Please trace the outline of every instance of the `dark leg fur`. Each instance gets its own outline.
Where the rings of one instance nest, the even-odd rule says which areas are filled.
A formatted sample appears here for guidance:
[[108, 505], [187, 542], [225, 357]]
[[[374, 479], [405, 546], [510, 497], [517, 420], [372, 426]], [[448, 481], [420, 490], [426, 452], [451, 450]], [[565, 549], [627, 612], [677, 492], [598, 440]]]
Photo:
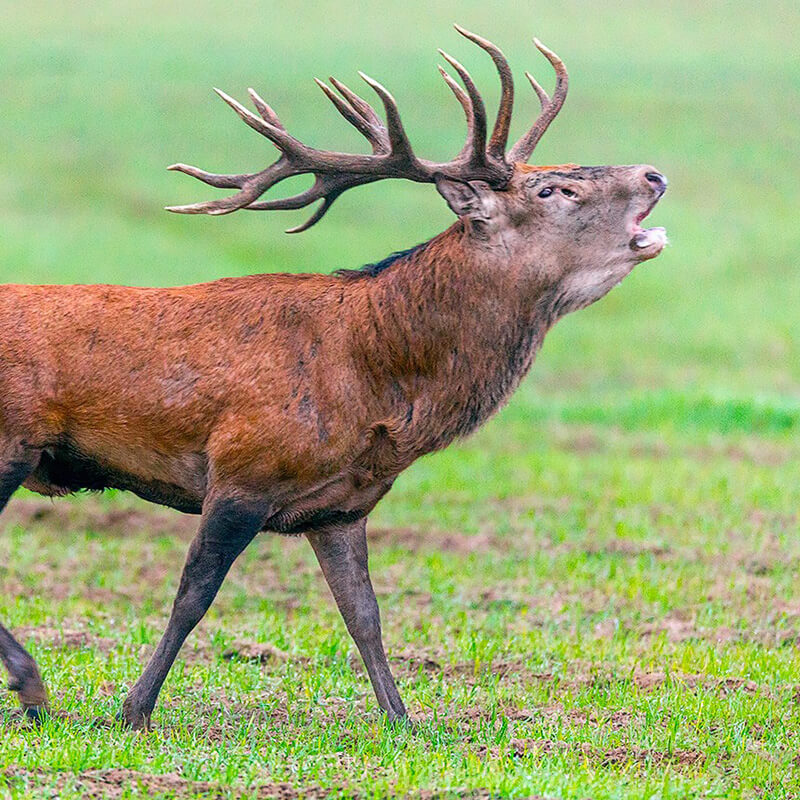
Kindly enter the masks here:
[[146, 729], [162, 685], [185, 639], [206, 613], [233, 562], [259, 531], [268, 515], [265, 508], [238, 500], [225, 499], [210, 504], [203, 516], [199, 532], [190, 547], [171, 615], [165, 632], [143, 673], [131, 690], [123, 705], [122, 722], [133, 729]]
[[368, 672], [378, 703], [390, 720], [406, 718], [407, 713], [393, 679], [383, 647], [379, 609], [368, 571], [368, 555], [366, 535], [366, 524], [363, 520], [345, 527], [307, 534], [346, 625], [360, 652]]
[[[28, 652], [21, 646], [7, 629], [0, 624], [0, 658], [9, 674], [9, 690], [16, 691], [26, 716], [37, 721], [48, 708], [48, 695], [35, 662]], [[8, 448], [14, 453], [9, 457], [7, 449], [0, 463], [0, 513], [4, 509], [12, 495], [33, 471], [38, 463], [39, 455], [26, 451], [21, 448]], [[1, 453], [6, 448], [0, 448]]]

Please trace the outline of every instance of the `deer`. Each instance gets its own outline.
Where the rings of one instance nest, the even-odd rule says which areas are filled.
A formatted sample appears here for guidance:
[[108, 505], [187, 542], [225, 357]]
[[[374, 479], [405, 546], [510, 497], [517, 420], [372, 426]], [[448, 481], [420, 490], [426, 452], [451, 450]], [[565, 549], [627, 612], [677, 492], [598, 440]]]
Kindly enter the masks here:
[[[20, 486], [49, 497], [114, 488], [200, 518], [163, 636], [121, 707], [120, 724], [148, 730], [160, 690], [184, 642], [209, 608], [234, 561], [260, 532], [306, 536], [366, 669], [379, 707], [389, 721], [409, 719], [383, 648], [379, 608], [369, 574], [366, 519], [402, 471], [418, 459], [470, 434], [504, 404], [526, 374], [548, 331], [562, 316], [600, 300], [639, 264], [660, 254], [667, 242], [664, 228], [641, 225], [666, 190], [667, 178], [651, 165], [601, 166], [532, 166], [526, 162], [565, 102], [569, 78], [563, 61], [535, 38], [534, 43], [556, 72], [552, 97], [526, 72], [542, 108], [529, 129], [507, 149], [515, 90], [511, 69], [500, 48], [457, 25], [457, 32], [489, 54], [499, 75], [502, 95], [490, 133], [485, 103], [469, 72], [454, 57], [439, 51], [454, 73], [438, 68], [466, 116], [467, 142], [452, 160], [438, 164], [414, 154], [394, 97], [378, 81], [359, 73], [382, 103], [384, 115], [338, 79], [316, 82], [337, 110], [371, 145], [370, 155], [317, 150], [291, 135], [272, 108], [251, 88], [256, 114], [222, 91], [216, 91], [244, 122], [278, 148], [278, 160], [256, 173], [218, 174], [180, 163], [168, 167], [232, 195], [167, 210], [182, 214], [224, 215], [240, 210], [293, 210], [319, 203], [308, 220], [288, 232], [300, 232], [319, 222], [343, 191], [387, 178], [432, 183], [457, 218], [449, 228], [421, 245], [365, 267], [324, 273], [251, 275], [178, 288], [3, 285], [0, 289], [0, 511]], [[48, 712], [48, 694], [35, 660], [1, 624], [0, 657], [26, 717], [40, 721]], [[314, 177], [311, 186], [290, 197], [262, 199], [269, 189], [298, 174]]]

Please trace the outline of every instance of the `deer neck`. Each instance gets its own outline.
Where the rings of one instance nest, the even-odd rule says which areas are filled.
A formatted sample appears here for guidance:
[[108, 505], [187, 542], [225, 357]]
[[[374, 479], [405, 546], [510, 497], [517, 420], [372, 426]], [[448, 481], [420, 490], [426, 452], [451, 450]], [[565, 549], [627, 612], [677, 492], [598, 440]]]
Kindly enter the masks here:
[[469, 434], [505, 402], [527, 372], [552, 320], [548, 292], [523, 279], [504, 251], [474, 246], [460, 222], [453, 227], [398, 261], [380, 275], [364, 280], [367, 318], [354, 334], [359, 337], [364, 367], [376, 392], [392, 407], [386, 409], [399, 434], [408, 437], [408, 449], [416, 455], [446, 446], [455, 438]]

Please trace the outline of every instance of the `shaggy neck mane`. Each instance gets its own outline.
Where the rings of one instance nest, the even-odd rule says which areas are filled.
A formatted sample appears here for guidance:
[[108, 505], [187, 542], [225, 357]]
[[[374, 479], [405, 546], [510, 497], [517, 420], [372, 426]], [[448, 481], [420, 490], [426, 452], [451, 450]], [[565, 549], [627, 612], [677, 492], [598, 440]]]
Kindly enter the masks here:
[[469, 434], [504, 403], [528, 370], [548, 328], [552, 324], [547, 291], [532, 285], [521, 265], [498, 263], [497, 251], [476, 245], [460, 221], [425, 244], [357, 270], [342, 271], [337, 274], [352, 284], [352, 343], [359, 365], [376, 396], [390, 398], [386, 422], [399, 452], [407, 453], [408, 464], [423, 452], [440, 449], [456, 438]]
[[394, 252], [380, 261], [375, 263], [369, 263], [355, 269], [338, 269], [333, 273], [338, 276], [345, 279], [352, 280], [363, 278], [373, 278], [379, 275], [399, 261], [401, 261], [415, 254], [419, 255], [431, 242], [427, 241], [405, 250]]

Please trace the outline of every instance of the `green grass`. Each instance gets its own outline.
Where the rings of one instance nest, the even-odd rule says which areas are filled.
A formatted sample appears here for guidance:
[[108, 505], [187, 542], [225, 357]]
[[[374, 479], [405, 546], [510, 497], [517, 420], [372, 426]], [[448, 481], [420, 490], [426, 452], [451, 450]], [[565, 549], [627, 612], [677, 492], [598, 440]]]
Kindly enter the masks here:
[[[527, 67], [549, 82], [548, 67], [528, 41], [534, 33], [559, 52], [570, 67], [572, 96], [535, 156], [540, 163], [654, 163], [670, 177], [670, 190], [652, 219], [668, 228], [673, 247], [640, 268], [602, 302], [559, 323], [511, 404], [471, 440], [412, 466], [372, 516], [372, 569], [384, 616], [385, 638], [402, 693], [418, 725], [414, 731], [385, 726], [305, 541], [262, 538], [244, 555], [166, 682], [150, 735], [127, 734], [109, 725], [165, 624], [192, 525], [119, 495], [51, 504], [21, 494], [0, 521], [0, 617], [31, 647], [51, 688], [54, 717], [37, 730], [21, 723], [11, 694], [0, 694], [0, 797], [262, 795], [304, 793], [587, 798], [800, 797], [798, 766], [800, 421], [800, 240], [798, 4], [794, 3], [509, 3], [261, 3], [135, 2], [5, 4], [0, 42], [0, 281], [177, 284], [267, 270], [324, 270], [358, 265], [423, 240], [449, 225], [450, 214], [431, 187], [390, 183], [357, 189], [340, 200], [322, 224], [295, 238], [280, 232], [302, 218], [292, 213], [190, 218], [167, 215], [161, 206], [211, 197], [214, 191], [162, 168], [178, 159], [223, 172], [261, 168], [275, 152], [209, 92], [214, 84], [241, 98], [254, 85], [301, 138], [322, 147], [362, 148], [310, 79], [333, 74], [356, 86], [358, 68], [385, 82], [397, 97], [417, 151], [431, 159], [455, 153], [463, 137], [461, 113], [435, 72], [437, 45], [467, 63], [491, 103], [498, 94], [488, 59], [449, 29], [455, 20], [499, 42], [520, 74]], [[286, 655], [262, 663], [247, 656], [246, 644], [272, 644]], [[515, 133], [535, 109], [520, 80]]]

